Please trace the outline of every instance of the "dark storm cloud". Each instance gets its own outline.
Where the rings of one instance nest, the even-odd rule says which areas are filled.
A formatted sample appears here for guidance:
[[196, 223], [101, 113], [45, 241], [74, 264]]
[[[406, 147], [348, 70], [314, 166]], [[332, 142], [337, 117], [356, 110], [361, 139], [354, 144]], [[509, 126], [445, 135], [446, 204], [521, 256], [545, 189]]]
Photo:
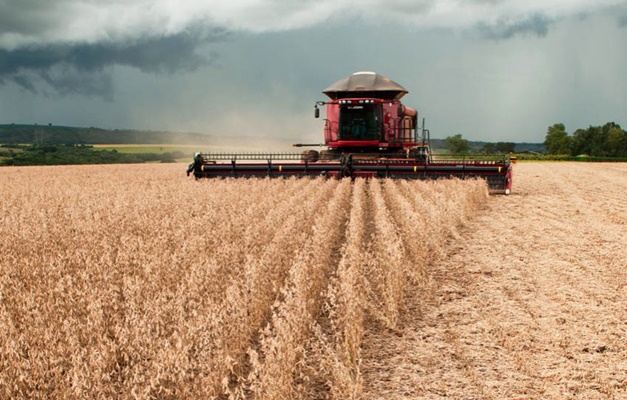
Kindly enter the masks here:
[[479, 33], [486, 38], [495, 40], [512, 38], [516, 36], [522, 36], [533, 35], [539, 37], [545, 37], [548, 33], [550, 25], [555, 22], [543, 14], [539, 13], [535, 13], [526, 18], [522, 19], [514, 20], [510, 18], [501, 18], [494, 24], [480, 23], [477, 26]]
[[77, 94], [91, 96], [97, 96], [109, 101], [113, 100], [113, 80], [110, 73], [104, 72], [87, 72], [75, 70], [70, 70], [58, 68], [53, 68], [52, 70], [39, 73], [39, 77], [51, 88], [57, 93], [62, 95]]
[[151, 38], [139, 39], [129, 43], [105, 42], [90, 44], [54, 44], [7, 50], [0, 49], [0, 83], [12, 82], [29, 91], [36, 92], [43, 82], [62, 94], [75, 93], [111, 97], [111, 87], [110, 68], [116, 65], [132, 67], [144, 72], [157, 74], [195, 71], [199, 66], [211, 64], [215, 56], [209, 57], [199, 54], [198, 49], [208, 42], [219, 40], [226, 35], [223, 31], [216, 30], [210, 35], [199, 35], [188, 32], [184, 32], [173, 35]]
[[[216, 55], [208, 55], [209, 43], [224, 39], [228, 30], [239, 35], [258, 35], [264, 39], [264, 43], [233, 62], [231, 48], [224, 46], [220, 51], [230, 69], [240, 70], [239, 62], [250, 66], [251, 71], [232, 79], [238, 83], [250, 76], [251, 84], [245, 89], [254, 93], [261, 79], [256, 78], [268, 72], [258, 68], [260, 58], [254, 50], [265, 48], [265, 54], [273, 54], [265, 68], [300, 75], [293, 67], [295, 59], [310, 57], [309, 44], [299, 46], [289, 51], [282, 51], [281, 40], [290, 45], [304, 30], [311, 29], [317, 33], [302, 40], [304, 44], [313, 41], [325, 30], [356, 25], [360, 27], [387, 32], [381, 27], [394, 26], [411, 31], [416, 27], [422, 36], [431, 30], [445, 35], [448, 30], [474, 33], [490, 40], [503, 40], [522, 37], [546, 37], [553, 25], [570, 16], [607, 10], [609, 4], [626, 11], [622, 0], [600, 0], [593, 5], [587, 5], [580, 0], [551, 0], [524, 2], [513, 0], [469, 0], [446, 2], [435, 0], [365, 0], [357, 6], [354, 0], [230, 0], [226, 2], [199, 0], [161, 1], [145, 0], [111, 0], [106, 2], [92, 0], [0, 0], [0, 86], [9, 83], [13, 89], [54, 98], [55, 94], [76, 94], [113, 99], [113, 84], [118, 84], [128, 68], [155, 75], [185, 73], [214, 62]], [[334, 62], [323, 67], [341, 70], [336, 66], [342, 62], [352, 65], [351, 48], [345, 45], [346, 41], [333, 37], [319, 54], [334, 54]], [[389, 40], [398, 32], [396, 28], [372, 39], [369, 49], [375, 49], [384, 42], [396, 52], [403, 51], [397, 40]], [[627, 25], [627, 13], [613, 13], [621, 25]], [[216, 87], [231, 84], [227, 79], [215, 83]], [[186, 78], [169, 76], [165, 83]], [[317, 88], [325, 83], [321, 79], [310, 87]], [[153, 86], [155, 79], [138, 77], [140, 83], [145, 78]], [[390, 64], [381, 59], [381, 69]], [[171, 90], [188, 90], [173, 85]], [[362, 69], [361, 64], [350, 68]]]

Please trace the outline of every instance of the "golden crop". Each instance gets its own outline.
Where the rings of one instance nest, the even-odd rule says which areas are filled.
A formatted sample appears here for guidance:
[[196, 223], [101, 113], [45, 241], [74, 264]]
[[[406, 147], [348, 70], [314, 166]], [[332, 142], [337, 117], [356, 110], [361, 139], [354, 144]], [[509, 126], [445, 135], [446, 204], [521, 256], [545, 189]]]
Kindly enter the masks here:
[[427, 267], [434, 257], [441, 257], [442, 244], [488, 195], [484, 181], [423, 181], [291, 179], [223, 179], [196, 181], [184, 178], [179, 165], [142, 165], [5, 168], [0, 174], [0, 398], [94, 398], [222, 398], [280, 399], [303, 398], [358, 398], [361, 392], [360, 349], [366, 321], [386, 329], [396, 329], [408, 288], [418, 294], [428, 278]]

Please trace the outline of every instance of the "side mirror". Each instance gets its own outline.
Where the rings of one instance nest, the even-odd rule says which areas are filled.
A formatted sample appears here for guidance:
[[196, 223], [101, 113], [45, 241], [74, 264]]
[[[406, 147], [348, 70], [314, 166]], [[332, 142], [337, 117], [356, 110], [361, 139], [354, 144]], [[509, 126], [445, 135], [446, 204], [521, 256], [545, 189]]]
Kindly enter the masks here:
[[402, 118], [404, 116], [403, 107], [404, 106], [399, 105], [398, 109], [397, 110], [397, 114], [399, 118]]
[[319, 118], [320, 114], [320, 111], [318, 107], [315, 107], [315, 111], [314, 116], [315, 118]]

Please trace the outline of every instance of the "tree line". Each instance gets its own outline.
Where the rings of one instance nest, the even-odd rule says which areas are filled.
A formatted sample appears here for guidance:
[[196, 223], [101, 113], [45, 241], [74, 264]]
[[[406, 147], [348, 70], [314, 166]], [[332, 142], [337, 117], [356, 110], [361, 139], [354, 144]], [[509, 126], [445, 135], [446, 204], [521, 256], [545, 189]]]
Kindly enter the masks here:
[[544, 143], [547, 154], [554, 155], [568, 155], [572, 156], [585, 155], [593, 157], [627, 157], [627, 132], [614, 122], [609, 122], [602, 126], [591, 126], [586, 129], [578, 129], [571, 135], [567, 134], [564, 123], [556, 123], [548, 128]]
[[473, 148], [468, 140], [464, 139], [460, 133], [455, 135], [449, 136], [445, 139], [445, 145], [451, 154], [458, 155], [468, 154], [468, 153], [472, 152], [476, 154], [485, 154], [489, 155], [494, 154], [506, 154], [515, 152], [516, 144], [511, 142], [484, 143], [482, 147], [478, 148]]
[[[570, 156], [574, 157], [582, 155], [599, 158], [627, 158], [627, 132], [618, 124], [614, 122], [609, 122], [602, 126], [591, 126], [586, 129], [578, 129], [571, 135], [567, 134], [564, 123], [557, 123], [549, 127], [543, 144], [546, 154], [551, 155]], [[470, 154], [470, 152], [486, 154], [505, 154], [516, 151], [516, 144], [509, 142], [486, 143], [480, 148], [473, 148], [468, 140], [464, 139], [461, 134], [449, 136], [445, 140], [445, 145], [449, 152], [456, 155]]]
[[120, 153], [115, 150], [95, 150], [92, 146], [82, 145], [3, 145], [0, 149], [0, 166], [53, 165], [94, 164], [137, 163], [154, 162], [174, 162], [178, 159], [185, 157], [186, 155], [180, 151], [168, 152], [162, 154], [144, 153], [129, 154], [125, 153]]
[[197, 144], [206, 144], [215, 138], [209, 134], [157, 131], [144, 131], [125, 129], [105, 129], [93, 127], [88, 128], [57, 126], [51, 124], [44, 125], [0, 124], [0, 143], [28, 143], [38, 145], [83, 145], [106, 144], [182, 144], [186, 143]]

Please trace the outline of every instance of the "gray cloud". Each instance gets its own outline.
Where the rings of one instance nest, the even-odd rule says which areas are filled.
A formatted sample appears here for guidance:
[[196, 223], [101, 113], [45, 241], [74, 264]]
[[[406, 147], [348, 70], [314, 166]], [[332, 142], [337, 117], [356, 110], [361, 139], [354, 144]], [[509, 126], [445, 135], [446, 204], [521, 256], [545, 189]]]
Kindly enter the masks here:
[[509, 18], [500, 18], [497, 22], [492, 24], [484, 23], [478, 23], [477, 29], [481, 35], [486, 38], [495, 40], [504, 39], [509, 39], [516, 36], [520, 36], [533, 35], [539, 37], [544, 37], [548, 34], [550, 25], [555, 21], [540, 13], [535, 13], [525, 18], [516, 20]]
[[[615, 50], [625, 47], [624, 28], [617, 28], [618, 12], [595, 12], [596, 6], [565, 15], [559, 10], [544, 14], [556, 22], [547, 24], [548, 34], [540, 41], [534, 30], [507, 27], [529, 19], [536, 12], [517, 12], [492, 9], [492, 4], [508, 6], [508, 0], [489, 4], [480, 15], [447, 29], [431, 29], [394, 20], [370, 23], [371, 19], [344, 16], [307, 28], [267, 32], [238, 32], [229, 36], [227, 41], [205, 46], [200, 39], [193, 39], [196, 56], [202, 58], [204, 50], [219, 51], [220, 68], [189, 68], [173, 66], [172, 59], [156, 66], [136, 61], [126, 53], [143, 41], [135, 40], [126, 45], [95, 47], [84, 45], [85, 51], [105, 50], [113, 54], [119, 68], [86, 51], [72, 53], [64, 46], [65, 54], [71, 54], [81, 68], [60, 62], [49, 68], [13, 69], [11, 75], [14, 83], [0, 88], [0, 119], [10, 123], [24, 121], [64, 125], [207, 132], [216, 135], [245, 135], [285, 138], [295, 142], [318, 142], [322, 135], [323, 121], [314, 119], [312, 110], [315, 100], [324, 100], [323, 88], [355, 71], [373, 70], [391, 78], [411, 91], [403, 100], [424, 116], [433, 137], [441, 138], [458, 133], [471, 140], [514, 141], [543, 141], [547, 126], [560, 121], [568, 127], [583, 127], [614, 121], [626, 125], [620, 119], [627, 107], [626, 53]], [[487, 23], [494, 39], [497, 31], [514, 40], [476, 40], [466, 29], [475, 29], [479, 18]], [[115, 101], [103, 101], [109, 89], [114, 89]], [[100, 97], [80, 96], [98, 91]], [[22, 48], [24, 56], [36, 57]], [[580, 11], [586, 11], [587, 18], [580, 18]], [[0, 54], [0, 65], [6, 61]]]
[[[0, 0], [0, 84], [13, 83], [26, 92], [45, 95], [47, 91], [59, 94], [78, 94], [112, 99], [116, 66], [124, 66], [150, 74], [174, 74], [191, 72], [216, 61], [216, 54], [204, 55], [206, 44], [225, 39], [227, 29], [257, 35], [271, 32], [292, 37], [300, 31], [314, 28], [318, 31], [358, 23], [377, 29], [387, 24], [420, 29], [422, 34], [429, 30], [476, 30], [485, 39], [499, 40], [522, 36], [546, 37], [553, 23], [584, 11], [594, 13], [625, 0], [599, 0], [592, 6], [579, 1], [547, 0], [541, 5], [535, 2], [522, 3], [517, 0], [467, 0], [455, 2], [439, 2], [435, 0], [365, 0], [356, 5], [354, 0], [230, 0], [226, 2], [214, 2], [203, 0], [181, 0], [177, 2], [146, 0], [59, 0], [52, 2], [44, 0]], [[627, 26], [626, 13], [616, 14], [620, 25]], [[328, 42], [341, 47], [341, 42], [331, 38]], [[289, 57], [280, 67], [290, 66]]]
[[4, 0], [0, 0], [0, 34], [13, 33], [11, 34], [41, 35], [58, 25], [58, 21], [57, 14], [54, 10], [59, 8], [59, 2], [50, 2], [38, 0], [22, 0], [18, 1]]
[[[331, 20], [340, 20], [358, 17], [373, 24], [387, 21], [418, 27], [464, 29], [472, 28], [482, 21], [490, 21], [481, 25], [494, 36], [503, 37], [525, 31], [541, 34], [547, 26], [542, 15], [550, 15], [557, 19], [587, 12], [594, 13], [612, 6], [624, 5], [624, 0], [598, 0], [591, 4], [577, 0], [545, 0], [541, 2], [521, 2], [517, 0], [470, 0], [447, 2], [432, 0], [364, 0], [357, 3], [353, 0], [230, 0], [226, 2], [215, 2], [203, 0], [158, 1], [154, 0], [110, 0], [106, 2], [90, 0], [59, 0], [52, 2], [41, 0], [0, 0], [0, 48], [13, 48], [30, 44], [83, 41], [92, 43], [114, 38], [132, 38], [142, 35], [174, 34], [198, 23], [227, 27], [232, 30], [260, 33], [302, 29], [327, 23]], [[519, 15], [530, 15], [530, 21], [517, 20]]]
[[418, 15], [425, 14], [435, 6], [436, 1], [432, 0], [385, 0], [381, 2], [385, 11], [386, 8], [390, 12], [394, 14]]
[[624, 7], [620, 8], [619, 7], [616, 11], [618, 26], [623, 27], [627, 27], [627, 6]]
[[504, 2], [504, 0], [470, 0], [470, 3], [479, 4], [484, 4], [493, 6]]
[[62, 95], [77, 94], [91, 96], [97, 96], [109, 101], [113, 101], [113, 80], [111, 74], [107, 72], [87, 72], [71, 69], [53, 68], [52, 70], [39, 72], [39, 77], [51, 88], [57, 93]]
[[118, 65], [136, 68], [143, 72], [157, 74], [195, 71], [200, 66], [211, 64], [214, 60], [215, 54], [209, 57], [199, 54], [198, 49], [208, 42], [219, 40], [225, 36], [225, 32], [216, 29], [211, 35], [184, 32], [168, 36], [140, 39], [130, 43], [116, 42], [103, 42], [91, 44], [71, 44], [65, 43], [23, 48], [12, 50], [0, 50], [0, 83], [13, 82], [24, 89], [35, 93], [42, 82], [62, 94], [74, 93], [92, 95], [98, 95], [108, 98], [112, 95], [110, 72], [112, 67]]

